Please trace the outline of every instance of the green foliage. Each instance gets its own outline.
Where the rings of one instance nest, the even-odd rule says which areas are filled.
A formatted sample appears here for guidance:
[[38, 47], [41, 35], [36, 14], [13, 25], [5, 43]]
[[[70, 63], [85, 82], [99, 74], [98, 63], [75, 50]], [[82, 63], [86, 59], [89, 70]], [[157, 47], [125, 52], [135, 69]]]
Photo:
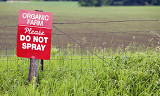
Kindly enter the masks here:
[[79, 0], [79, 4], [82, 6], [95, 6], [110, 5], [122, 5], [120, 6], [125, 5], [130, 5], [128, 6], [133, 5], [160, 5], [160, 1], [158, 0]]
[[[95, 56], [89, 55], [80, 55], [77, 51], [71, 58], [70, 50], [73, 53], [72, 45], [68, 45], [68, 52], [64, 55], [65, 52], [60, 52], [60, 54], [51, 57], [51, 61], [44, 61], [45, 66], [45, 71], [41, 72], [39, 71], [38, 81], [36, 84], [34, 81], [28, 84], [28, 65], [29, 59], [19, 58], [15, 56], [9, 57], [10, 58], [4, 57], [0, 57], [0, 87], [0, 95], [4, 96], [5, 94], [10, 96], [14, 95], [19, 96], [23, 95], [24, 96], [62, 96], [66, 95], [83, 96], [98, 96], [96, 95], [103, 96], [118, 96], [118, 95], [122, 96], [127, 95], [132, 96], [139, 96], [152, 95], [159, 96], [160, 84], [160, 64], [159, 51], [148, 50], [145, 52], [138, 52], [132, 53], [131, 51], [121, 52], [118, 51], [113, 54], [113, 51], [108, 51], [104, 49], [102, 53], [96, 49], [93, 49], [101, 55], [105, 53], [105, 59], [108, 63], [104, 62], [100, 59]], [[86, 60], [82, 58], [84, 58], [89, 58]], [[94, 70], [88, 70], [86, 69], [93, 69]], [[74, 71], [69, 71], [72, 69]], [[6, 60], [9, 59], [9, 61]]]
[[102, 0], [79, 0], [80, 5], [83, 6], [101, 6], [102, 4]]
[[151, 5], [160, 5], [160, 0], [152, 0]]
[[43, 0], [46, 1], [80, 1], [78, 0]]
[[32, 1], [44, 1], [42, 0], [29, 0]]

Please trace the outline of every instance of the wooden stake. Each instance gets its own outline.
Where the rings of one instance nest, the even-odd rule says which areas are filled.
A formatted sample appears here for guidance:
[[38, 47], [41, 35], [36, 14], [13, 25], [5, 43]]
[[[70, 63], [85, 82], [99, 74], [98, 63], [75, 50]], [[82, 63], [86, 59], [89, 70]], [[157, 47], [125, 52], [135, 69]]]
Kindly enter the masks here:
[[31, 82], [34, 76], [35, 78], [36, 76], [36, 82], [37, 80], [38, 72], [38, 68], [39, 60], [37, 59], [30, 58], [30, 63], [29, 76], [29, 82]]

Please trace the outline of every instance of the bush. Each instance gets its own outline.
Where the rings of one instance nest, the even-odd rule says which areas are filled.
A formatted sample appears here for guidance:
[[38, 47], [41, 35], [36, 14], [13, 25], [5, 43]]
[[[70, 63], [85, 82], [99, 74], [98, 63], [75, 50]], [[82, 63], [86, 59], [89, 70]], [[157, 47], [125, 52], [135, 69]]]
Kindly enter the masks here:
[[79, 0], [79, 4], [82, 6], [102, 6], [103, 2], [103, 0]]
[[79, 4], [82, 6], [96, 6], [109, 5], [113, 5], [120, 6], [118, 5], [122, 6], [125, 5], [126, 6], [141, 5], [160, 5], [160, 0], [79, 0]]

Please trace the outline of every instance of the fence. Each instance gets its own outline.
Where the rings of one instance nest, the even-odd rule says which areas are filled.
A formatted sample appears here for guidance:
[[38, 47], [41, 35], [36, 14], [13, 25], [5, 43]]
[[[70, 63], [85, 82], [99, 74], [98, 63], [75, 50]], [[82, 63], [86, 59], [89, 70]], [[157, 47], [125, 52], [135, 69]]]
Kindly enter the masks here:
[[[44, 61], [44, 71], [62, 71], [95, 70], [100, 70], [100, 69], [103, 65], [107, 63], [107, 59], [109, 59], [114, 56], [114, 51], [116, 52], [118, 50], [124, 52], [127, 50], [136, 51], [143, 51], [147, 49], [147, 48], [151, 48], [151, 49], [156, 47], [159, 46], [159, 35], [160, 31], [159, 26], [160, 20], [158, 19], [154, 19], [156, 20], [129, 20], [115, 21], [93, 22], [78, 22], [64, 23], [66, 22], [58, 23], [53, 23], [52, 36], [52, 40], [51, 59], [48, 61]], [[29, 65], [29, 60], [24, 58], [17, 58], [15, 54], [16, 50], [16, 41], [17, 33], [16, 35], [17, 30], [17, 26], [0, 26], [0, 52], [1, 61], [7, 64], [8, 71], [16, 71], [20, 69], [25, 70], [26, 69], [21, 69], [20, 66], [24, 66], [28, 71]], [[12, 63], [17, 63], [17, 65], [19, 69], [15, 69], [10, 67]], [[25, 65], [19, 65], [23, 63]]]

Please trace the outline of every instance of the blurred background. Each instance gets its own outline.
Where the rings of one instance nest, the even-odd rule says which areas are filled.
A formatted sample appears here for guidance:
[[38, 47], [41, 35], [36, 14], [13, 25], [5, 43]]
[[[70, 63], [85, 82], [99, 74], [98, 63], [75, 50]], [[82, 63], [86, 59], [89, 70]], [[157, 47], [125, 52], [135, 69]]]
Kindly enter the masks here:
[[[17, 26], [18, 18], [18, 13], [20, 9], [27, 10], [42, 10], [45, 12], [53, 12], [53, 17], [52, 40], [52, 46], [64, 49], [68, 47], [66, 46], [69, 44], [77, 48], [78, 45], [79, 47], [86, 46], [82, 49], [88, 48], [90, 49], [97, 48], [114, 48], [112, 49], [121, 48], [123, 51], [131, 45], [138, 46], [142, 47], [142, 49], [149, 47], [157, 48], [159, 45], [159, 40], [160, 26], [159, 28], [160, 22], [160, 16], [159, 12], [160, 8], [160, 0], [51, 0], [53, 1], [47, 0], [20, 0], [16, 1], [12, 0], [2, 0], [0, 3], [0, 50], [7, 50], [11, 49], [12, 50], [16, 49]], [[59, 30], [55, 29], [58, 28]]]

